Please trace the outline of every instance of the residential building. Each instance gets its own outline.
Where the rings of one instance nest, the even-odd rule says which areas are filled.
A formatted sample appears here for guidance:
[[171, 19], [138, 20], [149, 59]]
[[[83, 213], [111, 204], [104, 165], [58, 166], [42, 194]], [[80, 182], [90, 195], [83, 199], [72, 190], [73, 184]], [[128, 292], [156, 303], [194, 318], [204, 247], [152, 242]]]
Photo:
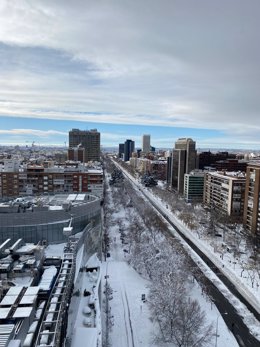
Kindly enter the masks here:
[[243, 221], [246, 229], [250, 232], [255, 235], [259, 238], [260, 236], [260, 162], [256, 163], [249, 163], [247, 169], [246, 180], [245, 197], [244, 212]]
[[150, 135], [145, 134], [145, 135], [142, 136], [142, 152], [146, 153], [150, 152]]
[[189, 202], [199, 202], [203, 201], [204, 185], [204, 172], [192, 171], [191, 173], [187, 174], [184, 175], [184, 196], [186, 201]]
[[72, 129], [69, 133], [69, 146], [70, 148], [74, 148], [78, 146], [82, 146], [85, 150], [85, 161], [86, 163], [90, 161], [100, 161], [100, 134], [97, 130], [97, 129], [86, 130]]
[[12, 197], [26, 195], [31, 195], [47, 193], [50, 194], [66, 192], [69, 193], [73, 193], [90, 192], [99, 196], [101, 196], [103, 191], [103, 174], [102, 169], [88, 168], [75, 162], [73, 166], [69, 162], [68, 165], [62, 166], [44, 167], [44, 165], [29, 165], [25, 168], [20, 170], [20, 172], [0, 172], [0, 197], [6, 198], [7, 197]]
[[205, 172], [204, 195], [203, 200], [205, 205], [219, 212], [226, 214], [230, 216], [242, 216], [244, 207], [244, 203], [245, 185], [246, 181], [245, 174], [240, 173], [228, 172], [225, 173], [221, 172]]
[[147, 174], [148, 172], [149, 159], [143, 158], [137, 158], [136, 168], [138, 172], [142, 175]]
[[165, 160], [149, 160], [148, 163], [147, 167], [148, 173], [158, 180], [166, 180], [167, 168], [167, 161]]

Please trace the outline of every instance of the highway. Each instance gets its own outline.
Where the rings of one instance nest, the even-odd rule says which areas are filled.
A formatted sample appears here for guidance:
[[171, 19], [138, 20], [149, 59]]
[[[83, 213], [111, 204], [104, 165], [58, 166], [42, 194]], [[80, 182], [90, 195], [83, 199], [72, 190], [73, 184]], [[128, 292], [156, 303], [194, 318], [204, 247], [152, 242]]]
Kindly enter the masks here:
[[[226, 324], [235, 337], [240, 347], [256, 347], [260, 345], [260, 343], [250, 332], [248, 328], [244, 323], [242, 318], [238, 315], [236, 310], [233, 305], [229, 302], [225, 296], [205, 275], [193, 260], [193, 266], [199, 272], [202, 279], [207, 288], [208, 293], [214, 302]], [[205, 263], [237, 298], [246, 305], [249, 310], [253, 313], [258, 320], [260, 320], [260, 315], [245, 299], [237, 290], [233, 283], [232, 284], [210, 259], [208, 255], [204, 254], [198, 247], [191, 242], [172, 221], [158, 204], [155, 203], [146, 192], [144, 188], [140, 188], [128, 173], [117, 163], [113, 161], [123, 172], [125, 176], [134, 186], [138, 186], [139, 190], [162, 217], [164, 219], [169, 223], [180, 236], [198, 255]]]

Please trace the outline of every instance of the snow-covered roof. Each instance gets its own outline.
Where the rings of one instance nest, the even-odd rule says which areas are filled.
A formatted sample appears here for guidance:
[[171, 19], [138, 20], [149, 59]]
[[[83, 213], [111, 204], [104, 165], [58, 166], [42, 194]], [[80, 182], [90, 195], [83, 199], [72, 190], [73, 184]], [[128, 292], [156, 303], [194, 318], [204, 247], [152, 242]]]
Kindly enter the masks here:
[[67, 200], [72, 201], [76, 199], [77, 194], [69, 194], [69, 197], [68, 195]]
[[49, 206], [49, 210], [52, 211], [59, 210], [63, 210], [63, 207], [61, 206]]
[[13, 318], [21, 318], [30, 317], [31, 313], [33, 309], [33, 307], [18, 307], [14, 313], [13, 316]]
[[93, 174], [103, 174], [102, 169], [88, 169], [88, 173]]
[[86, 194], [78, 194], [76, 198], [77, 201], [84, 201], [84, 200], [86, 196]]
[[27, 244], [23, 246], [16, 250], [17, 253], [30, 253], [37, 248], [38, 248], [38, 246], [32, 243], [27, 243]]
[[41, 280], [39, 284], [39, 288], [44, 290], [48, 290], [53, 279], [57, 272], [57, 268], [54, 266], [50, 266], [50, 267], [44, 270]]
[[209, 175], [222, 178], [226, 178], [232, 180], [245, 180], [246, 178], [244, 173], [235, 171], [236, 172], [232, 171], [232, 172], [213, 171], [208, 173]]
[[10, 306], [14, 304], [17, 298], [21, 292], [23, 288], [24, 287], [18, 286], [14, 286], [16, 287], [11, 287], [8, 291], [3, 299], [0, 304], [1, 306], [6, 305], [10, 305]]
[[12, 307], [13, 306], [10, 306], [6, 308], [1, 307], [0, 310], [0, 319], [6, 319]]

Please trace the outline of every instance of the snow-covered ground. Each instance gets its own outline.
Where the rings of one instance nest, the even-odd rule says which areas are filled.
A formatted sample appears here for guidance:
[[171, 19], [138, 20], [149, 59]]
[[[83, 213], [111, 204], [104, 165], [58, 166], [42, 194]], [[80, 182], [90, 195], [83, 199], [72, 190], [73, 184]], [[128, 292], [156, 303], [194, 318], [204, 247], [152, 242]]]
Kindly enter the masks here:
[[[155, 333], [158, 328], [157, 324], [153, 320], [149, 311], [148, 302], [143, 303], [141, 299], [142, 294], [148, 295], [148, 289], [149, 281], [144, 279], [132, 268], [128, 265], [121, 241], [119, 235], [115, 230], [110, 233], [113, 235], [113, 242], [111, 248], [111, 257], [103, 265], [103, 273], [108, 275], [108, 281], [113, 291], [112, 298], [109, 302], [111, 308], [112, 322], [112, 330], [110, 336], [111, 342], [111, 346], [116, 347], [126, 346], [145, 347], [162, 347], [164, 344], [159, 344], [154, 341]], [[238, 345], [233, 335], [226, 326], [224, 321], [215, 306], [203, 295], [200, 287], [197, 284], [193, 289], [192, 298], [198, 300], [202, 308], [206, 313], [207, 321], [213, 323], [214, 327], [217, 331], [217, 340], [218, 346], [225, 347], [237, 347]]]
[[[112, 324], [112, 328], [109, 334], [109, 339], [112, 347], [130, 346], [165, 347], [169, 345], [156, 342], [155, 337], [159, 327], [153, 319], [150, 312], [148, 302], [143, 303], [141, 299], [142, 294], [148, 295], [149, 289], [149, 281], [138, 274], [127, 262], [128, 253], [124, 251], [125, 247], [121, 242], [119, 230], [119, 220], [123, 218], [126, 226], [127, 222], [126, 210], [122, 207], [118, 207], [113, 211], [112, 216], [113, 223], [107, 225], [109, 237], [112, 240], [109, 252], [110, 256], [103, 264], [103, 281], [107, 280], [112, 290], [109, 302], [110, 314]], [[231, 347], [237, 347], [238, 345], [232, 333], [230, 332], [214, 304], [205, 298], [199, 285], [195, 284], [192, 290], [191, 297], [198, 300], [203, 310], [205, 311], [208, 323], [212, 322], [215, 331], [215, 335], [212, 340], [212, 346]], [[109, 202], [113, 207], [113, 201]]]
[[[218, 253], [218, 247], [214, 244], [212, 246], [212, 239], [199, 237], [196, 232], [192, 231], [169, 210], [167, 204], [151, 193], [150, 189], [145, 188], [126, 171], [121, 167], [124, 172], [135, 184], [137, 193], [140, 190], [160, 208], [181, 231], [186, 236], [199, 248], [206, 254], [209, 255], [211, 259], [215, 264], [234, 284], [238, 288], [240, 292], [252, 305], [260, 314], [260, 291], [257, 284], [252, 288], [250, 281], [249, 276], [241, 277], [241, 273], [242, 269], [232, 254], [227, 252], [223, 255], [223, 253]], [[260, 339], [260, 325], [251, 312], [233, 295], [229, 291], [207, 266], [203, 261], [200, 261], [201, 267], [204, 273], [213, 281], [218, 284], [218, 286], [222, 291], [228, 297], [230, 301], [244, 319], [251, 332], [256, 338]], [[190, 253], [196, 258], [196, 254], [187, 245], [186, 247], [190, 249]], [[172, 231], [177, 238], [178, 234], [172, 228]]]

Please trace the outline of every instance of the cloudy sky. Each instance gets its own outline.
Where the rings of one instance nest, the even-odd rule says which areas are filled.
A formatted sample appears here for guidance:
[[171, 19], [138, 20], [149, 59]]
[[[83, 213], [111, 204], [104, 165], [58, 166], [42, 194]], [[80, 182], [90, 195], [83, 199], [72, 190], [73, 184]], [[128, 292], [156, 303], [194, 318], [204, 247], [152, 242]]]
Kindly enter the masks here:
[[103, 146], [116, 145], [127, 138], [132, 138], [140, 145], [141, 134], [150, 133], [153, 145], [157, 147], [172, 147], [178, 137], [192, 137], [200, 148], [210, 148], [215, 147], [260, 149], [260, 36], [260, 0], [254, 0], [57, 0], [0, 0], [0, 143], [24, 144], [31, 143], [64, 145], [68, 140], [68, 131], [72, 128], [88, 129], [96, 128], [101, 132]]

